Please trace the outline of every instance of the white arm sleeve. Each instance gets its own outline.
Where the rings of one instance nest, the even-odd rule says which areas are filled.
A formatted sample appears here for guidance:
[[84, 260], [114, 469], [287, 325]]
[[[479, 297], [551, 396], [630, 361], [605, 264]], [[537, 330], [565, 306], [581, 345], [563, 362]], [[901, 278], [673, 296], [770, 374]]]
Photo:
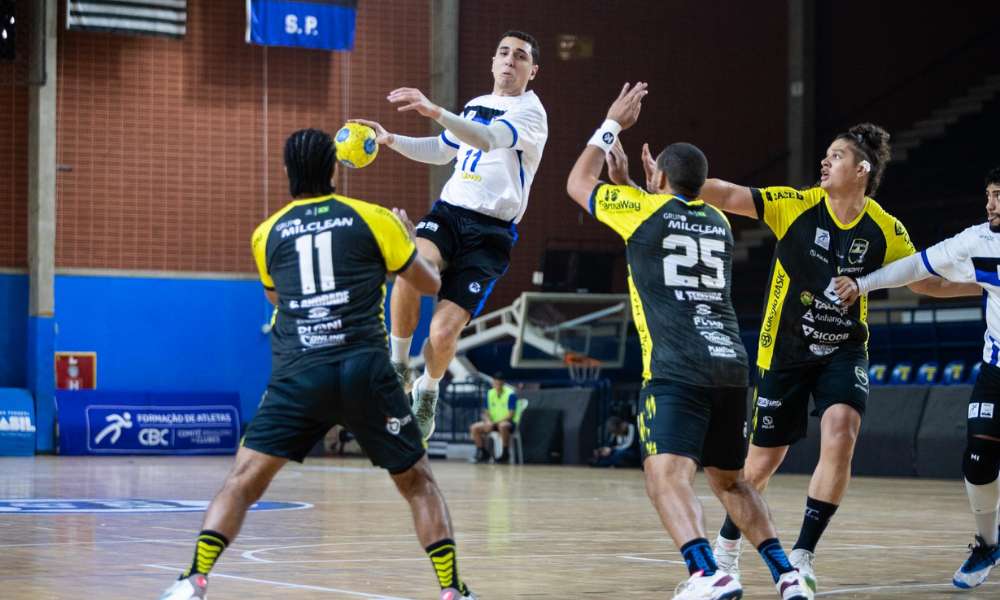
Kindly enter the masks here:
[[[979, 232], [974, 228], [969, 228], [955, 236], [938, 243], [922, 252], [924, 259], [924, 264], [931, 273], [950, 281], [961, 283], [977, 282], [978, 280], [971, 256], [981, 241]], [[992, 252], [984, 248], [979, 248], [979, 252], [988, 254]]]
[[488, 152], [496, 149], [513, 147], [516, 140], [513, 127], [508, 123], [499, 120], [487, 125], [463, 118], [442, 108], [441, 116], [437, 120], [448, 132], [461, 141], [481, 151]]
[[394, 141], [389, 147], [408, 158], [419, 162], [440, 165], [450, 162], [457, 155], [457, 149], [445, 143], [441, 136], [416, 138], [394, 134]]
[[880, 289], [901, 287], [932, 276], [924, 264], [923, 253], [916, 253], [894, 262], [858, 279], [857, 283], [861, 294], [867, 294], [872, 291]]

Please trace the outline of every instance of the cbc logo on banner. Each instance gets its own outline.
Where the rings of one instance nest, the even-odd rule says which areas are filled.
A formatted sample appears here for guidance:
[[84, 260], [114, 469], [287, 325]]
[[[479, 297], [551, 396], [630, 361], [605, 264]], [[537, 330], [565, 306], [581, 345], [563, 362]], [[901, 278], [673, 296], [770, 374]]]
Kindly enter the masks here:
[[168, 446], [169, 444], [167, 437], [170, 429], [145, 428], [140, 430], [138, 436], [139, 443], [145, 446]]

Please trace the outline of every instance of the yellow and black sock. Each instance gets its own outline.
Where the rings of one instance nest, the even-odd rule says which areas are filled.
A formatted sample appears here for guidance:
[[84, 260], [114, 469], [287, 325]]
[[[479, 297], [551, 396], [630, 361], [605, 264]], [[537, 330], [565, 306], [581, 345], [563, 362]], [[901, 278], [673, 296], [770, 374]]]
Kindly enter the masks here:
[[183, 579], [195, 574], [199, 574], [208, 575], [219, 557], [229, 544], [228, 539], [223, 535], [217, 532], [209, 530], [202, 530], [199, 535], [193, 560], [191, 567], [180, 577]]
[[454, 588], [464, 595], [468, 595], [468, 589], [462, 581], [459, 575], [455, 545], [454, 540], [445, 538], [429, 546], [425, 549], [431, 560], [442, 589]]

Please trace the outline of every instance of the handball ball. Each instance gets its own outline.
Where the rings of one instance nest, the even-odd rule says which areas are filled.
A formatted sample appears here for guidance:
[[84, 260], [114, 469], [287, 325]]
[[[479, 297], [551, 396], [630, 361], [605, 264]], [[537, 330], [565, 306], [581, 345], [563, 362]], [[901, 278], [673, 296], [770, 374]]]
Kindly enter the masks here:
[[375, 141], [376, 133], [372, 128], [356, 123], [347, 123], [336, 133], [335, 142], [337, 156], [340, 162], [348, 167], [355, 168], [363, 168], [374, 160], [378, 152], [378, 145]]

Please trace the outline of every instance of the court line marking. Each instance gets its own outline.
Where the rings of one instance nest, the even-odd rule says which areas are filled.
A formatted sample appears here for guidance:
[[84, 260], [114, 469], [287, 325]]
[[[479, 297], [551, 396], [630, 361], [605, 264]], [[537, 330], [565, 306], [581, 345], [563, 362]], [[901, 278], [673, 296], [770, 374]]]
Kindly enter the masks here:
[[[336, 563], [417, 562], [425, 562], [427, 558], [381, 558], [375, 557], [360, 559], [327, 559], [305, 560], [293, 560], [285, 561], [264, 559], [253, 556], [254, 551], [242, 553], [243, 557], [253, 562], [277, 565], [315, 563]], [[578, 554], [537, 554], [533, 555], [523, 554], [479, 556], [461, 555], [461, 561], [478, 560], [518, 559], [577, 558], [610, 557], [618, 557], [619, 553], [594, 553]], [[677, 551], [671, 552], [661, 552], [633, 553], [633, 555], [674, 555], [681, 554]], [[296, 546], [282, 549], [296, 549], [310, 546]], [[226, 563], [231, 566], [236, 566], [242, 563]], [[271, 550], [276, 548], [270, 548], [265, 550]]]
[[[256, 556], [257, 553], [337, 546], [342, 543], [332, 542], [328, 543], [269, 547], [245, 551], [241, 553], [242, 558], [253, 562], [269, 564], [341, 563], [368, 562], [401, 562], [421, 560], [425, 560], [412, 558], [385, 558], [373, 557], [362, 559], [318, 559], [296, 560], [273, 560]], [[948, 545], [911, 545], [889, 546], [867, 545], [846, 545], [842, 547], [835, 546], [822, 548], [824, 552], [872, 550], [954, 549], [959, 550], [958, 546], [950, 544]], [[497, 555], [493, 556], [483, 556], [463, 555], [462, 560], [525, 558], [560, 558], [575, 557], [579, 558], [598, 557], [623, 557], [616, 553], [580, 553], [576, 554]], [[649, 552], [630, 553], [634, 556], [678, 555], [680, 551], [659, 551]], [[238, 565], [241, 563], [226, 563], [230, 565]]]
[[[823, 596], [836, 595], [866, 591], [872, 591], [892, 589], [924, 588], [937, 587], [946, 587], [967, 592], [971, 590], [963, 590], [950, 583], [942, 583], [938, 584], [902, 584], [841, 589], [815, 593], [815, 597]], [[1000, 585], [1000, 582], [987, 582], [981, 585], [992, 586]]]
[[[213, 573], [209, 577], [231, 579], [249, 582], [261, 583], [289, 588], [330, 592], [359, 597], [376, 599], [377, 600], [414, 600], [412, 599], [353, 591], [300, 584], [266, 580], [229, 575]], [[177, 572], [182, 572], [185, 570], [177, 568], [161, 565], [149, 564], [144, 564], [139, 566], [160, 569]]]
[[370, 468], [349, 467], [316, 466], [298, 466], [289, 472], [309, 471], [332, 472], [363, 473], [380, 473], [384, 471], [382, 469]]
[[[647, 530], [601, 531], [574, 531], [568, 532], [534, 531], [495, 533], [487, 534], [457, 533], [456, 541], [468, 543], [489, 540], [531, 541], [531, 537], [559, 535], [559, 539], [566, 539], [566, 536], [585, 538], [592, 535], [595, 541], [600, 541], [610, 535], [647, 536], [663, 536], [665, 537], [642, 540], [646, 542], [670, 541], [664, 530]], [[192, 538], [169, 539], [129, 538], [120, 540], [100, 540], [6, 544], [0, 544], [0, 548], [55, 546], [95, 546], [133, 543], [174, 544], [192, 544]], [[381, 539], [396, 539], [409, 543], [416, 538], [415, 534], [331, 535], [317, 536], [267, 536], [241, 535], [239, 539], [244, 544], [251, 542], [265, 543], [280, 540], [360, 539], [364, 540]], [[827, 532], [827, 537], [847, 534], [884, 533], [898, 536], [913, 535], [917, 536], [929, 534], [933, 535], [965, 537], [967, 533], [948, 530], [832, 530]], [[799, 534], [799, 529], [793, 530], [779, 530], [779, 533], [790, 533]], [[160, 529], [182, 531], [190, 530], [162, 527], [156, 527]], [[821, 550], [829, 550], [833, 548], [822, 547]]]
[[679, 564], [686, 565], [686, 561], [677, 561], [662, 559], [656, 559], [634, 556], [621, 555], [617, 558], [626, 559], [662, 563]]

